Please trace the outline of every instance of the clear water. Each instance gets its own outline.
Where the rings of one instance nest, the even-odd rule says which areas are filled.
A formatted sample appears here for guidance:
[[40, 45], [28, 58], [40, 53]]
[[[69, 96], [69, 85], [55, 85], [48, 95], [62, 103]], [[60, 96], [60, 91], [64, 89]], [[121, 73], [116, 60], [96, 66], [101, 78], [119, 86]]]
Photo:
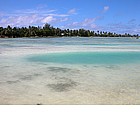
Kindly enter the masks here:
[[140, 39], [130, 38], [83, 38], [75, 37], [69, 38], [63, 37], [65, 38], [29, 38], [7, 39], [0, 39], [0, 104], [140, 104]]
[[24, 38], [6, 39], [0, 39], [0, 47], [35, 47], [47, 47], [51, 46], [56, 47], [62, 46], [61, 47], [67, 46], [68, 47], [76, 47], [74, 46], [83, 47], [112, 47], [118, 47], [120, 46], [121, 48], [126, 47], [124, 48], [130, 47], [128, 48], [132, 47], [135, 48], [140, 47], [139, 45], [140, 43], [140, 39], [132, 38], [101, 38], [97, 37], [93, 38], [92, 37], [90, 38], [74, 37], [68, 38], [70, 37], [64, 37], [62, 38]]
[[128, 64], [139, 63], [140, 65], [140, 52], [75, 52], [77, 53], [73, 52], [75, 53], [59, 53], [47, 54], [32, 56], [28, 58], [29, 61], [34, 62], [49, 62], [53, 63], [68, 64]]

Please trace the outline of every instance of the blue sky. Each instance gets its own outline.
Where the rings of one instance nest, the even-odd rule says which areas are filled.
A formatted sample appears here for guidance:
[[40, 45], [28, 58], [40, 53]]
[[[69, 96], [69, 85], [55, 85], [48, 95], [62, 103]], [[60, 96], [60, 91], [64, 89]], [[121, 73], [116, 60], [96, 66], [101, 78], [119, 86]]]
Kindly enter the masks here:
[[1, 0], [0, 3], [0, 26], [6, 27], [8, 25], [20, 27], [23, 26], [27, 26], [31, 25], [38, 26], [42, 26], [46, 23], [48, 23], [55, 27], [57, 27], [65, 29], [65, 28], [76, 29], [83, 28], [97, 31], [98, 30], [108, 31], [120, 33], [125, 33], [125, 32], [133, 34], [140, 34], [140, 14], [139, 10], [140, 4], [140, 0]]

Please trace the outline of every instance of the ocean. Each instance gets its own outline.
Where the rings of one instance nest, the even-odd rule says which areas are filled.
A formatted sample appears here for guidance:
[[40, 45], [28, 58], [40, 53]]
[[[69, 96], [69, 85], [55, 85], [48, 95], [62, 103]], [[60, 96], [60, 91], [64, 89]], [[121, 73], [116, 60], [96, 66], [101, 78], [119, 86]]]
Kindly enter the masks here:
[[60, 38], [8, 38], [0, 39], [0, 104], [71, 104], [120, 104], [118, 105], [127, 104], [140, 104], [140, 39], [132, 38], [120, 38], [80, 37], [62, 37]]

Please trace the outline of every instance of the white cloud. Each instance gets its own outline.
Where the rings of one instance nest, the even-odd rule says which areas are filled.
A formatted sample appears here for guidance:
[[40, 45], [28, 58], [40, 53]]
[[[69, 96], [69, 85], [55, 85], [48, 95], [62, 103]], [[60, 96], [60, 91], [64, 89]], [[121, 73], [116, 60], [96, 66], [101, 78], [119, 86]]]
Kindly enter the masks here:
[[103, 11], [104, 12], [108, 11], [109, 10], [109, 6], [104, 6]]
[[72, 10], [71, 8], [68, 12], [68, 14], [76, 14], [76, 9], [74, 7]]
[[46, 9], [46, 8], [44, 9], [41, 7], [34, 9], [28, 9], [16, 10], [10, 13], [4, 13], [0, 12], [0, 26], [1, 26], [5, 27], [9, 25], [12, 26], [20, 26], [18, 27], [25, 26], [34, 25], [39, 26], [37, 25], [41, 26], [45, 24], [43, 23], [51, 23], [66, 22], [68, 19], [68, 17], [71, 16], [66, 13], [58, 13], [57, 10], [51, 9]]
[[82, 26], [86, 26], [92, 24], [94, 21], [95, 23], [96, 18], [88, 18], [84, 20], [81, 24]]
[[68, 17], [70, 15], [64, 14], [46, 14], [50, 16], [61, 17]]
[[136, 19], [132, 19], [128, 21], [128, 24], [133, 25], [137, 24], [136, 23]]
[[96, 26], [95, 21], [98, 19], [96, 18], [87, 18], [82, 21], [80, 22], [75, 21], [77, 22], [73, 22], [65, 26], [71, 29], [77, 29], [82, 28], [91, 30], [95, 30], [97, 28], [97, 24]]
[[0, 17], [4, 16], [2, 15], [4, 14], [0, 13]]
[[59, 20], [62, 22], [68, 21], [68, 18], [63, 18]]
[[129, 22], [124, 23], [120, 22], [116, 23], [111, 23], [101, 27], [100, 28], [99, 30], [111, 32], [119, 33], [124, 34], [125, 33], [136, 34], [140, 34], [140, 30], [137, 24], [129, 24]]
[[39, 23], [42, 18], [35, 14], [31, 14], [33, 15], [28, 15], [20, 16], [22, 15], [18, 16], [13, 16], [3, 17], [0, 21], [0, 26], [3, 26], [4, 27], [8, 25], [13, 26], [26, 26], [34, 24], [39, 24]]
[[52, 16], [48, 16], [44, 18], [40, 21], [43, 23], [50, 23], [56, 20], [57, 19]]

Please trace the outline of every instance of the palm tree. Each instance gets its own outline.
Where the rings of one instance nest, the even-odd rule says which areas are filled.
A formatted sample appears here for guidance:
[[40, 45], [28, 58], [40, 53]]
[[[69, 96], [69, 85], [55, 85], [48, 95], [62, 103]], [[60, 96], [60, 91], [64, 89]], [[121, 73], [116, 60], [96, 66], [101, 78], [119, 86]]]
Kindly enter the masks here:
[[8, 24], [7, 28], [0, 27], [0, 37], [34, 37], [38, 36], [39, 37], [56, 36], [78, 36], [87, 37], [94, 36], [109, 37], [107, 36], [112, 37], [139, 37], [138, 33], [137, 35], [131, 35], [127, 33], [126, 33], [122, 35], [123, 34], [118, 34], [110, 32], [98, 31], [96, 32], [88, 30], [83, 29], [75, 30], [65, 29], [63, 30], [59, 28], [55, 28], [49, 24], [47, 22], [43, 27], [43, 28], [38, 26], [38, 27], [33, 26], [25, 27], [20, 27], [22, 28], [16, 27], [13, 28], [9, 25]]

